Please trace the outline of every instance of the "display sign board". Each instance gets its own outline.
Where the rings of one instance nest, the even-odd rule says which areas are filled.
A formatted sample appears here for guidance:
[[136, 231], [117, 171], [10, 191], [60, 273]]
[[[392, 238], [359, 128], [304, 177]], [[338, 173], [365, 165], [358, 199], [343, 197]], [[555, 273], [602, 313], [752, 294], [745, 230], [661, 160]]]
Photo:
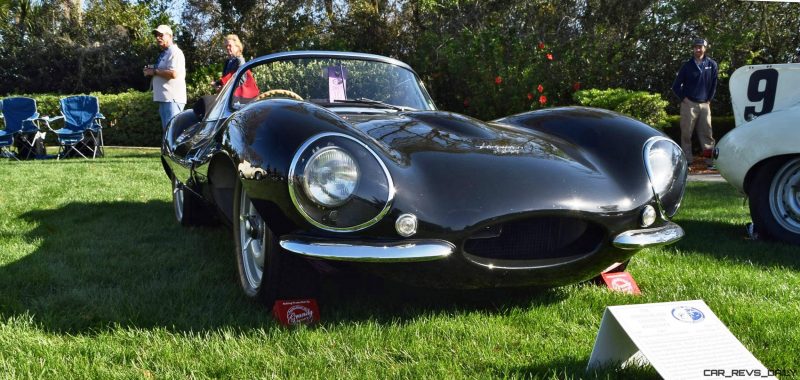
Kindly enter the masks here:
[[761, 364], [722, 323], [702, 300], [615, 306], [608, 307], [604, 314], [587, 369], [618, 364], [624, 366], [650, 364], [665, 379], [698, 379], [731, 378], [774, 379], [774, 373]]

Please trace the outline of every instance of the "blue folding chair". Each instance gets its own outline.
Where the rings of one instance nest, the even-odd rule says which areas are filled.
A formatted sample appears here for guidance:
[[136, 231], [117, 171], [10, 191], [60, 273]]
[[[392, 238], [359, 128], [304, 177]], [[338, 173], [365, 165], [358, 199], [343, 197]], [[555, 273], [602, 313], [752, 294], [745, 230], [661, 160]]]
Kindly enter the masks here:
[[[96, 97], [87, 95], [78, 95], [60, 99], [60, 108], [62, 116], [44, 119], [48, 128], [56, 134], [59, 145], [58, 159], [75, 155], [85, 158], [95, 158], [104, 154], [103, 149], [102, 127], [101, 120], [106, 119], [99, 111], [99, 102]], [[61, 129], [54, 130], [50, 127], [50, 123], [56, 120], [64, 120], [64, 125]]]
[[[24, 97], [10, 97], [2, 100], [2, 118], [4, 121], [5, 129], [0, 131], [0, 153], [3, 156], [18, 159], [30, 159], [39, 154], [43, 154], [44, 147], [43, 143], [44, 139], [44, 132], [40, 132], [38, 121], [44, 119], [39, 117], [35, 99]], [[9, 150], [12, 145], [16, 147], [17, 153], [15, 154]]]

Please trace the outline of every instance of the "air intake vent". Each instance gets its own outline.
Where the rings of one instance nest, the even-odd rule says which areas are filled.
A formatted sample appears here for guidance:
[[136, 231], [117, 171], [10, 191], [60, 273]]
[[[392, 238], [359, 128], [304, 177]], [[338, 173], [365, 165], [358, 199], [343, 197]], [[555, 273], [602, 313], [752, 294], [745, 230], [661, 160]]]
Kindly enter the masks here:
[[521, 260], [556, 259], [585, 254], [594, 251], [604, 239], [603, 229], [599, 226], [580, 219], [557, 217], [540, 217], [490, 226], [472, 235], [464, 244], [464, 251], [469, 254], [490, 259]]

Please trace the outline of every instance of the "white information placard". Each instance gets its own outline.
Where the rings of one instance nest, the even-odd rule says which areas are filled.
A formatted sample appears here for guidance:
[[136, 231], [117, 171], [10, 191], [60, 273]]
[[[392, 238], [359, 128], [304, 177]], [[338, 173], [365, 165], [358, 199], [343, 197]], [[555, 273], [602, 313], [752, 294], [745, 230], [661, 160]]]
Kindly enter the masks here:
[[774, 379], [773, 373], [757, 360], [725, 326], [702, 300], [661, 303], [611, 306], [605, 310], [587, 369], [610, 364], [619, 363], [623, 365], [651, 365], [665, 379], [698, 379], [731, 378]]

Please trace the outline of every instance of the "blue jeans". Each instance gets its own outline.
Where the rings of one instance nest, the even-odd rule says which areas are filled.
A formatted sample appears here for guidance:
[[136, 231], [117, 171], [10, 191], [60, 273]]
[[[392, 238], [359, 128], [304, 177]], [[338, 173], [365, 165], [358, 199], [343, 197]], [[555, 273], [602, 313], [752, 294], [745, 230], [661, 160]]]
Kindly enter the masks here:
[[170, 102], [157, 102], [159, 106], [159, 113], [161, 118], [162, 124], [162, 132], [165, 131], [167, 125], [172, 118], [183, 110], [185, 103], [177, 103], [172, 101]]

